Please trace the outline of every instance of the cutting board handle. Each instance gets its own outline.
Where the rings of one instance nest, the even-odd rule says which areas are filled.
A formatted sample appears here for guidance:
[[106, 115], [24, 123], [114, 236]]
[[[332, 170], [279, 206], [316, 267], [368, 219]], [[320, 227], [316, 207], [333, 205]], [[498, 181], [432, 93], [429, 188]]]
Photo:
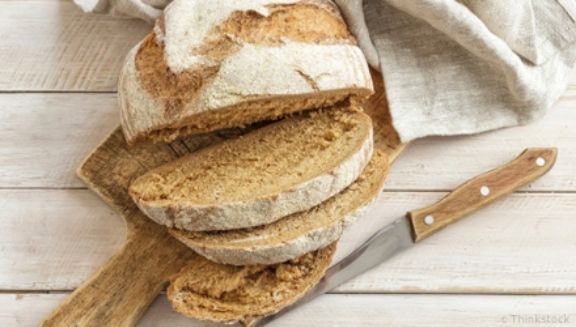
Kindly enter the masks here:
[[134, 326], [150, 304], [161, 291], [170, 277], [181, 269], [184, 264], [191, 258], [191, 251], [172, 238], [166, 233], [140, 231], [130, 231], [127, 241], [115, 255], [88, 280], [73, 292], [41, 325], [46, 327], [79, 326]]

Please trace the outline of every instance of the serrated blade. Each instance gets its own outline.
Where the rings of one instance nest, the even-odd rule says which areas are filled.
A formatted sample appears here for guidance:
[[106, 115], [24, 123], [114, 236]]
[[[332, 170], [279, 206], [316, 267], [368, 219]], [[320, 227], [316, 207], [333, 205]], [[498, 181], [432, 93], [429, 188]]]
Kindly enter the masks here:
[[247, 325], [251, 327], [258, 326], [262, 326], [278, 318], [288, 312], [335, 288], [345, 282], [375, 267], [396, 254], [414, 245], [411, 224], [407, 217], [402, 216], [373, 235], [358, 248], [339, 262], [328, 269], [323, 279], [311, 290], [302, 298], [293, 304], [274, 314], [252, 322]]

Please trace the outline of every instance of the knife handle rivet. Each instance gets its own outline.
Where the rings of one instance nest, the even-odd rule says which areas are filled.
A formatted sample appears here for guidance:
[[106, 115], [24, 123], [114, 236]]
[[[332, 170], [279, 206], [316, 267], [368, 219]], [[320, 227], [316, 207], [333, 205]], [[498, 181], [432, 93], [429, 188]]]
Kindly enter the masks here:
[[539, 156], [536, 160], [536, 165], [541, 167], [545, 165], [546, 161], [544, 158], [540, 157]]
[[435, 220], [433, 216], [431, 215], [426, 215], [424, 219], [424, 223], [427, 225], [431, 225], [433, 224]]
[[480, 192], [482, 196], [488, 196], [490, 193], [490, 188], [487, 186], [483, 186], [480, 188]]

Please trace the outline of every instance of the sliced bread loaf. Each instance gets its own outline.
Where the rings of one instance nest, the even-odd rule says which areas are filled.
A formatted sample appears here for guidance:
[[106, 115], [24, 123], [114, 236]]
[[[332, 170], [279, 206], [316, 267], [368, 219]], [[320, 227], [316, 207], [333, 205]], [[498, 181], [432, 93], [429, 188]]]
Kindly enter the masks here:
[[371, 158], [373, 148], [371, 119], [354, 107], [341, 107], [336, 109], [319, 112], [312, 112], [288, 118], [240, 136], [203, 149], [152, 170], [136, 179], [130, 186], [129, 192], [135, 202], [144, 213], [159, 224], [192, 231], [221, 230], [237, 229], [267, 224], [294, 213], [312, 208], [341, 191], [357, 179]]
[[169, 232], [175, 237], [190, 247], [196, 252], [213, 261], [226, 264], [238, 265], [261, 264], [274, 264], [292, 259], [325, 246], [337, 240], [341, 235], [346, 226], [353, 222], [362, 212], [379, 194], [383, 186], [387, 171], [388, 164], [386, 155], [381, 152], [376, 151], [367, 167], [356, 181], [344, 190], [314, 208], [294, 214], [267, 225], [252, 228], [227, 231], [192, 232], [173, 229]]
[[348, 98], [366, 99], [372, 92], [372, 82], [366, 61], [335, 5], [329, 0], [174, 0], [156, 23], [154, 30], [128, 54], [119, 81], [119, 94], [123, 131], [129, 144], [141, 138], [168, 141], [185, 134], [192, 134], [239, 126], [313, 108], [327, 107]]
[[202, 320], [231, 323], [238, 321], [248, 322], [258, 317], [269, 315], [293, 303], [300, 298], [322, 278], [331, 261], [336, 248], [336, 242], [324, 248], [284, 263], [270, 266], [236, 266], [217, 264], [205, 259], [195, 260], [193, 264], [183, 269], [176, 278], [172, 280], [167, 292], [167, 296], [174, 310], [187, 316]]

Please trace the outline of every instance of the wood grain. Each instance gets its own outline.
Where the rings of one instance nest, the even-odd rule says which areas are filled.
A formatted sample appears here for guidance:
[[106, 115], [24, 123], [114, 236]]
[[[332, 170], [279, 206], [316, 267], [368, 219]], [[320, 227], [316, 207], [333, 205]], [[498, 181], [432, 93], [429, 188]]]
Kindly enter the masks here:
[[[270, 327], [312, 326], [325, 327], [372, 326], [376, 327], [391, 326], [459, 327], [464, 326], [484, 327], [507, 326], [573, 326], [576, 322], [576, 296], [516, 296], [494, 295], [421, 295], [351, 294], [349, 295], [325, 295], [270, 324]], [[67, 294], [29, 294], [15, 295], [1, 294], [0, 305], [4, 310], [0, 311], [0, 326], [26, 327], [38, 325], [44, 315], [62, 300]], [[223, 325], [202, 322], [182, 316], [173, 311], [164, 296], [159, 296], [138, 325], [142, 327], [168, 326], [173, 327], [220, 327]], [[566, 323], [550, 324], [533, 324], [526, 322], [536, 314], [545, 315], [559, 319], [567, 319]], [[417, 307], [417, 315], [413, 312]]]
[[75, 175], [75, 171], [87, 154], [118, 125], [118, 116], [116, 94], [0, 94], [0, 168], [0, 187], [44, 187], [57, 188], [86, 186]]
[[53, 312], [43, 321], [42, 326], [134, 326], [154, 298], [165, 286], [167, 280], [181, 269], [182, 265], [192, 258], [194, 254], [181, 246], [167, 234], [135, 232], [129, 234], [128, 240], [118, 252], [87, 281], [61, 303], [57, 310]]
[[0, 86], [0, 90], [25, 91], [115, 91], [119, 69], [123, 63], [125, 54], [150, 30], [150, 26], [141, 21], [98, 15], [85, 14], [70, 1], [0, 1]]
[[517, 189], [537, 179], [549, 171], [555, 163], [557, 155], [557, 148], [528, 148], [519, 156], [511, 162], [469, 180], [456, 188], [445, 197], [433, 204], [424, 208], [411, 210], [408, 214], [412, 227], [415, 241], [419, 241], [437, 232], [447, 226], [463, 218], [468, 214], [475, 211], [484, 206], [507, 195]]
[[381, 75], [376, 71], [372, 69], [370, 71], [376, 92], [363, 104], [364, 111], [371, 117], [374, 130], [374, 148], [382, 151], [387, 154], [390, 164], [395, 163], [398, 158], [404, 151], [408, 145], [401, 143], [398, 135], [392, 124], [392, 119], [389, 112], [387, 99], [384, 86], [384, 82]]
[[[335, 292], [376, 293], [380, 292], [421, 293], [565, 294], [576, 294], [576, 288], [572, 281], [576, 275], [576, 259], [569, 254], [576, 251], [576, 240], [573, 236], [574, 216], [566, 213], [576, 212], [575, 194], [513, 194], [508, 197], [482, 209], [466, 218], [394, 257], [369, 272], [337, 288]], [[417, 208], [436, 201], [443, 197], [446, 193], [392, 193], [384, 192], [377, 204], [356, 224], [349, 229], [339, 243], [339, 249], [355, 249], [374, 231], [389, 224], [412, 208]]]
[[[84, 187], [83, 183], [75, 177], [75, 169], [81, 161], [118, 123], [117, 103], [114, 94], [0, 94], [0, 168], [0, 188]], [[560, 154], [554, 169], [548, 174], [537, 181], [521, 189], [522, 191], [555, 192], [576, 192], [576, 128], [572, 127], [570, 122], [576, 121], [576, 90], [571, 90], [546, 117], [534, 124], [472, 136], [444, 138], [440, 137], [418, 140], [410, 145], [395, 164], [387, 180], [386, 190], [425, 191], [449, 190], [463, 181], [507, 161], [524, 148], [535, 146], [557, 146]]]
[[[574, 217], [570, 213], [576, 212], [576, 194], [530, 194], [515, 194], [491, 205], [437, 234], [390, 261], [338, 288], [336, 292], [373, 293], [381, 292], [404, 293], [519, 293], [576, 294], [574, 282], [576, 275], [576, 240], [573, 235]], [[124, 241], [126, 230], [120, 217], [87, 190], [0, 190], [0, 211], [6, 213], [2, 216], [3, 227], [0, 231], [0, 289], [15, 291], [73, 290], [91, 275]], [[374, 207], [343, 237], [338, 249], [352, 249], [373, 231], [386, 225], [410, 209], [424, 206], [440, 199], [446, 193], [438, 192], [384, 192]], [[23, 232], [31, 229], [38, 230], [33, 233]]]
[[164, 287], [169, 278], [180, 270], [183, 265], [194, 258], [195, 254], [168, 234], [167, 230], [155, 224], [141, 213], [130, 199], [127, 190], [132, 179], [157, 166], [178, 157], [168, 145], [142, 144], [138, 147], [128, 148], [121, 132], [118, 128], [87, 159], [79, 169], [78, 174], [90, 187], [115, 209], [119, 211], [127, 223], [128, 230], [127, 241], [118, 252], [89, 279], [77, 289], [54, 311], [43, 322], [41, 326], [134, 326], [154, 298]]
[[100, 198], [88, 190], [0, 190], [0, 206], [2, 225], [0, 232], [0, 290], [70, 290], [76, 288], [110, 257], [126, 240], [126, 229], [125, 224], [116, 212], [102, 203]]

